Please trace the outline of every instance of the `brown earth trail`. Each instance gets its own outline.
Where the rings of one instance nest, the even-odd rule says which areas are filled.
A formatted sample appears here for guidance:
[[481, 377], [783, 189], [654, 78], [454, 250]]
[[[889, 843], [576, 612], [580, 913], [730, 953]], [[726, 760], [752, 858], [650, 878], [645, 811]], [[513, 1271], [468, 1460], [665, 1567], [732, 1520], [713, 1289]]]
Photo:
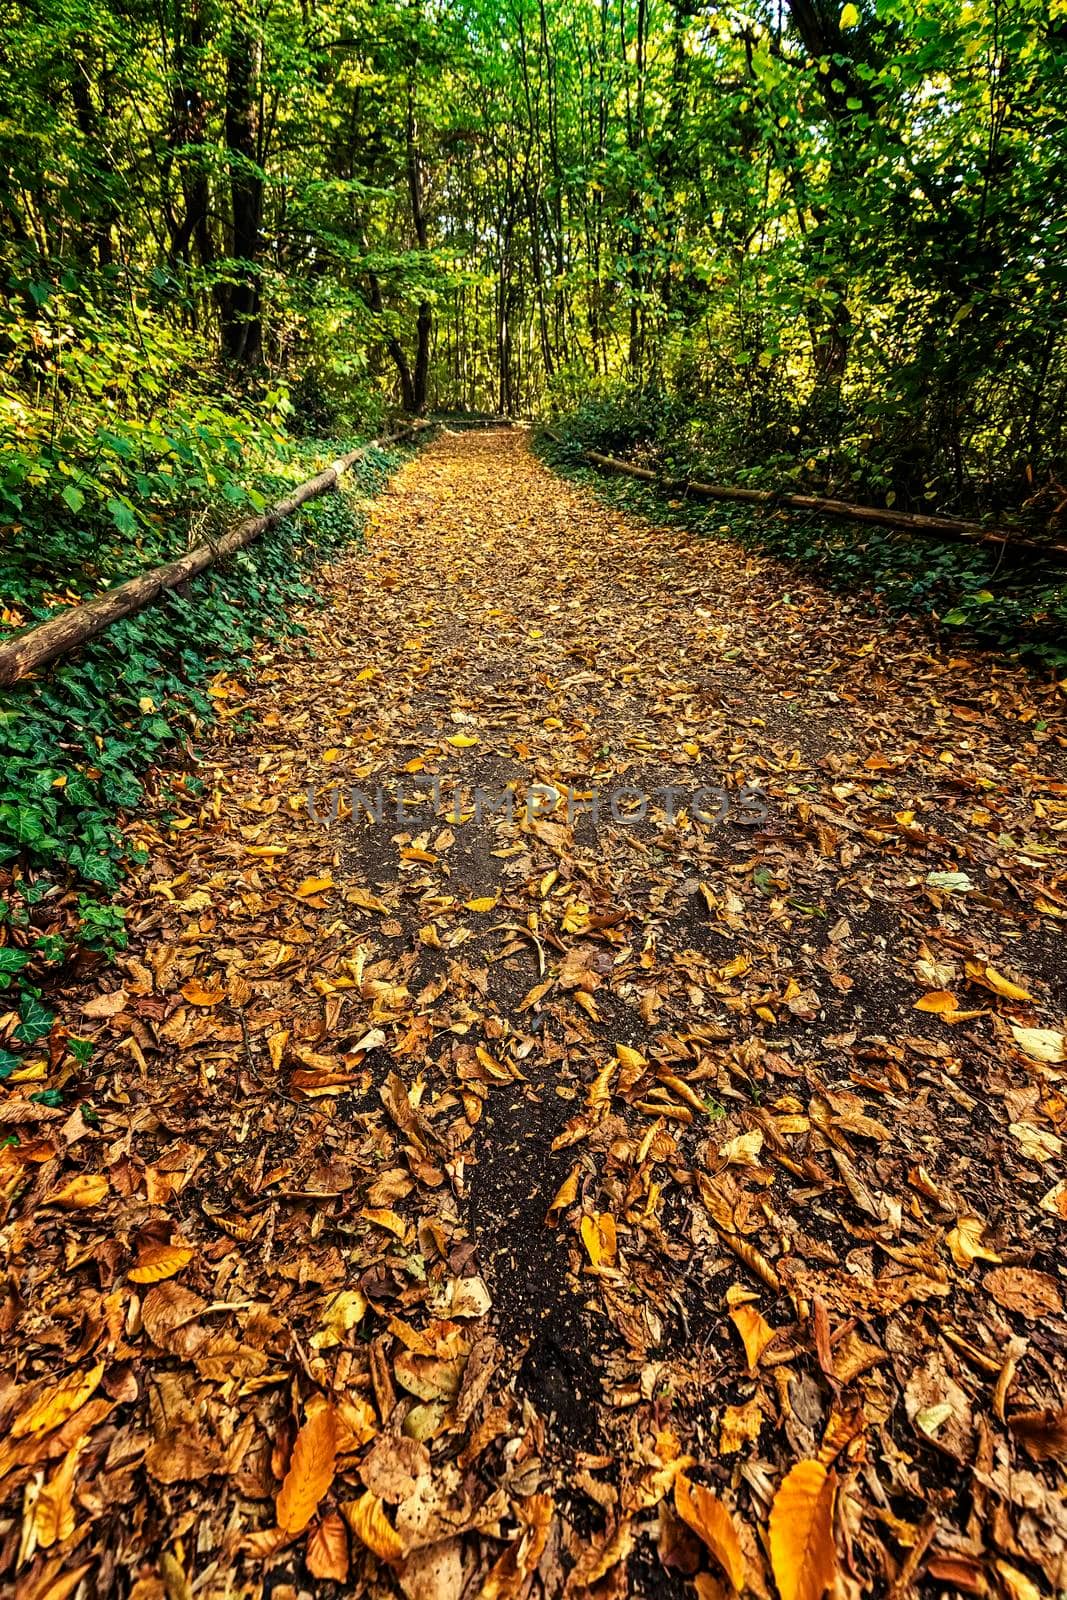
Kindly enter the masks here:
[[[222, 724], [153, 812], [131, 823], [150, 860], [128, 889], [130, 948], [93, 988], [64, 996], [66, 1026], [98, 1047], [84, 1069], [63, 1055], [1, 1099], [0, 1199], [8, 1275], [0, 1309], [0, 1580], [22, 1600], [131, 1593], [141, 1600], [294, 1593], [461, 1597], [724, 1595], [998, 1594], [1021, 1600], [1065, 1585], [1063, 1275], [1065, 726], [1063, 688], [934, 644], [920, 628], [835, 596], [768, 560], [621, 514], [548, 472], [518, 431], [441, 437], [400, 472], [374, 511], [367, 550], [322, 572], [327, 607], [305, 617], [311, 647], [262, 652], [255, 680], [212, 685]], [[30, 1098], [58, 1073], [70, 1112]]]

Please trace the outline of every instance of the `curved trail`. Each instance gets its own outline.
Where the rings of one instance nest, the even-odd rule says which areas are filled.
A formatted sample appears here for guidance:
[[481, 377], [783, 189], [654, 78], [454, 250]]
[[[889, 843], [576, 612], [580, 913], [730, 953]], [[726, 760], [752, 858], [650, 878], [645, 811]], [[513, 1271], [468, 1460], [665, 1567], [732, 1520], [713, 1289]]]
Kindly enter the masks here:
[[[732, 1562], [758, 1596], [774, 1593], [767, 1529], [776, 1488], [795, 1461], [816, 1457], [838, 1474], [832, 1525], [841, 1595], [881, 1593], [918, 1566], [930, 1585], [978, 1592], [997, 1560], [1040, 1588], [1062, 1582], [1065, 1514], [1052, 1486], [1064, 1445], [1060, 1031], [1064, 1020], [1063, 695], [1016, 670], [941, 651], [916, 627], [838, 598], [768, 560], [623, 515], [548, 472], [517, 431], [442, 437], [401, 471], [373, 512], [368, 551], [323, 572], [327, 608], [306, 615], [310, 647], [263, 651], [254, 681], [213, 685], [222, 727], [154, 813], [133, 823], [151, 858], [129, 891], [131, 947], [95, 989], [68, 995], [68, 1025], [99, 1048], [67, 1099], [94, 1107], [91, 1122], [23, 1100], [22, 1157], [8, 1154], [2, 1411], [10, 1423], [45, 1394], [54, 1409], [0, 1442], [0, 1495], [33, 1580], [82, 1567], [101, 1595], [140, 1570], [139, 1593], [255, 1594], [266, 1572], [303, 1590], [437, 1597], [721, 1593]], [[17, 1499], [54, 1482], [74, 1451], [73, 1523], [60, 1540]], [[736, 1550], [695, 1506], [685, 1479], [710, 1487], [733, 1520]], [[51, 1393], [69, 1374], [88, 1375], [77, 1405]]]

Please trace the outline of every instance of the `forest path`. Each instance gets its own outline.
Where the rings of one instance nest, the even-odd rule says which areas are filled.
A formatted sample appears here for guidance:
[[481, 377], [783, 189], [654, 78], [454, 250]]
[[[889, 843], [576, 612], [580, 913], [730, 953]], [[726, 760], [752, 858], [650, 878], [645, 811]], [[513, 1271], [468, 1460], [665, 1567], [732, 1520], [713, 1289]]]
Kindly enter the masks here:
[[[175, 1593], [175, 1570], [209, 1597], [269, 1570], [303, 1588], [345, 1576], [356, 1592], [416, 1597], [719, 1594], [724, 1567], [762, 1596], [797, 1554], [767, 1533], [775, 1490], [794, 1462], [815, 1457], [836, 1470], [839, 1594], [878, 1593], [909, 1565], [976, 1593], [995, 1556], [1023, 1582], [1061, 1583], [1066, 1519], [1049, 1475], [1064, 1447], [1062, 1130], [1064, 698], [1013, 668], [939, 650], [919, 628], [834, 596], [767, 559], [625, 515], [548, 472], [518, 430], [442, 436], [400, 471], [373, 511], [367, 550], [322, 572], [327, 608], [306, 615], [311, 647], [263, 651], [255, 680], [214, 684], [222, 727], [156, 814], [135, 824], [151, 859], [130, 890], [131, 947], [93, 993], [69, 996], [68, 1024], [99, 1045], [74, 1094], [91, 1118], [25, 1102], [35, 1181], [14, 1191], [6, 1234], [15, 1269], [4, 1310], [4, 1356], [18, 1387], [0, 1389], [2, 1494], [26, 1486], [20, 1537], [26, 1583], [85, 1565], [99, 1593], [145, 1559], [139, 1600]], [[381, 786], [384, 815], [329, 818], [330, 790]], [[809, 1559], [831, 1561], [829, 1488], [816, 1515]], [[72, 1530], [47, 1509], [75, 1485]], [[733, 1521], [685, 1486], [710, 1485]]]

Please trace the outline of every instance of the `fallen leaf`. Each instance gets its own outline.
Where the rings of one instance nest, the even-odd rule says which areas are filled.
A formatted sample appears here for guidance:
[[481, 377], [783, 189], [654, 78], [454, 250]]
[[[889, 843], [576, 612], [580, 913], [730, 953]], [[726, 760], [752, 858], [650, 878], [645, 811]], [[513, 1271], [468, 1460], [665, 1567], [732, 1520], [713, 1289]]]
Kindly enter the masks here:
[[998, 1304], [1021, 1315], [1029, 1320], [1036, 1320], [1047, 1315], [1060, 1315], [1063, 1310], [1063, 1301], [1057, 1281], [1046, 1273], [1025, 1268], [1001, 1267], [986, 1274], [982, 1285]]
[[331, 1511], [309, 1532], [305, 1553], [305, 1562], [310, 1573], [315, 1578], [343, 1583], [347, 1581], [349, 1568], [348, 1534], [344, 1520], [337, 1511]]
[[984, 1242], [987, 1224], [978, 1216], [969, 1214], [960, 1217], [955, 1227], [948, 1232], [946, 1239], [950, 1252], [957, 1266], [966, 1269], [979, 1259], [999, 1264], [1002, 1257]]
[[728, 1314], [739, 1334], [744, 1346], [750, 1373], [755, 1373], [763, 1352], [775, 1337], [776, 1332], [755, 1307], [748, 1303], [742, 1303], [731, 1308]]
[[727, 1575], [734, 1590], [739, 1594], [745, 1585], [746, 1565], [734, 1523], [729, 1511], [713, 1493], [700, 1485], [692, 1483], [683, 1472], [675, 1480], [674, 1498], [677, 1513], [701, 1539]]
[[614, 1261], [617, 1247], [615, 1218], [610, 1212], [592, 1216], [584, 1215], [581, 1221], [581, 1236], [593, 1267], [597, 1269], [604, 1265], [611, 1265]]
[[289, 1466], [276, 1500], [276, 1514], [279, 1527], [289, 1533], [300, 1533], [311, 1520], [321, 1500], [333, 1482], [337, 1449], [337, 1422], [333, 1407], [327, 1404], [315, 1410], [301, 1429], [294, 1444]]
[[779, 1486], [771, 1510], [769, 1524], [769, 1542], [772, 1566], [781, 1600], [819, 1600], [835, 1581], [837, 1566], [833, 1532], [833, 1512], [837, 1477], [816, 1460], [806, 1459], [796, 1463]]
[[183, 1270], [192, 1260], [196, 1254], [195, 1247], [181, 1244], [149, 1245], [139, 1253], [136, 1266], [128, 1272], [129, 1281], [140, 1284], [152, 1284], [172, 1277]]
[[87, 1401], [99, 1385], [104, 1372], [104, 1362], [84, 1372], [72, 1374], [61, 1382], [44, 1389], [26, 1409], [17, 1415], [10, 1428], [11, 1437], [17, 1439], [49, 1431], [63, 1423]]
[[203, 1008], [211, 1008], [217, 1005], [226, 998], [226, 991], [224, 987], [209, 987], [193, 977], [182, 986], [181, 992], [184, 998], [192, 1005]]
[[381, 1500], [375, 1495], [368, 1491], [358, 1499], [344, 1503], [340, 1509], [352, 1532], [375, 1555], [383, 1561], [394, 1562], [404, 1555], [406, 1546], [386, 1517]]
[[1044, 1063], [1055, 1064], [1067, 1061], [1067, 1050], [1064, 1033], [1056, 1030], [1024, 1027], [1008, 1024], [1016, 1042], [1023, 1051], [1033, 1059]]
[[915, 1003], [914, 1009], [927, 1013], [938, 1014], [955, 1013], [958, 1009], [958, 1003], [955, 996], [946, 990], [936, 990], [928, 993]]
[[87, 1209], [100, 1203], [109, 1192], [109, 1182], [107, 1176], [100, 1174], [80, 1173], [71, 1177], [48, 1197], [47, 1204], [56, 1206], [66, 1210]]

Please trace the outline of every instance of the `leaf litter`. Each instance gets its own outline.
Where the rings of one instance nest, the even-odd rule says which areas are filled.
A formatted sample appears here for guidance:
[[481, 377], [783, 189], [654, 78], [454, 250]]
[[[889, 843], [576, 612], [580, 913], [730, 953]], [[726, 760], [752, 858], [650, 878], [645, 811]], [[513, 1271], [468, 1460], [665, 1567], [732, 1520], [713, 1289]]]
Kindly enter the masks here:
[[[131, 945], [113, 969], [60, 997], [64, 1022], [0, 1102], [4, 1290], [0, 1305], [0, 1575], [19, 1600], [124, 1592], [141, 1599], [310, 1592], [437, 1597], [902, 1594], [911, 1586], [1023, 1600], [1065, 1585], [1067, 1398], [1063, 1358], [1065, 871], [1064, 693], [1013, 667], [947, 650], [867, 600], [834, 598], [767, 559], [628, 516], [549, 474], [515, 431], [441, 437], [398, 475], [375, 509], [368, 551], [322, 573], [327, 607], [306, 614], [308, 649], [261, 650], [254, 677], [213, 683], [222, 730], [129, 826], [149, 862], [128, 888]], [[766, 809], [701, 822], [688, 798], [704, 786], [738, 794], [758, 787]], [[407, 794], [407, 816], [329, 813], [330, 789]], [[613, 818], [605, 797], [669, 786], [630, 822]], [[475, 787], [516, 804], [475, 815]]]

